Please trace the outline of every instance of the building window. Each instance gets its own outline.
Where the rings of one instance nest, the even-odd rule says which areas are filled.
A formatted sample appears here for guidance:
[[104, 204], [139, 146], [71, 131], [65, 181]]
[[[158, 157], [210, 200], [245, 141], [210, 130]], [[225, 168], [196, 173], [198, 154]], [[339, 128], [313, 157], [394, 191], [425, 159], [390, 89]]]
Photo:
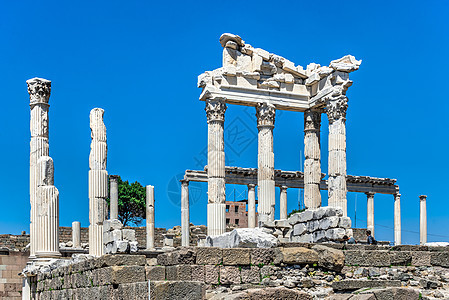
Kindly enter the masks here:
[[240, 207], [236, 206], [235, 207], [235, 213], [238, 213], [238, 208]]
[[229, 205], [226, 205], [226, 212], [229, 212]]
[[235, 219], [235, 224], [238, 225], [239, 225], [239, 219]]
[[226, 218], [226, 224], [228, 225], [230, 223], [230, 219], [228, 218]]

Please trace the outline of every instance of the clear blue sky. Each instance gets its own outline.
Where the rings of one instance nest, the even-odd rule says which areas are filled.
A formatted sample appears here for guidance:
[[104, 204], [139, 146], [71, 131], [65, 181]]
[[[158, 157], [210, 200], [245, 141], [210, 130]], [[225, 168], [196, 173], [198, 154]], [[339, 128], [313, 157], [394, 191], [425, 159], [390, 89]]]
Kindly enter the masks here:
[[[3, 1], [0, 5], [0, 81], [3, 112], [0, 122], [0, 155], [3, 159], [0, 168], [0, 233], [18, 233], [29, 228], [29, 101], [25, 81], [36, 76], [52, 80], [52, 94], [50, 100], [50, 153], [55, 163], [55, 184], [60, 192], [60, 225], [69, 226], [74, 219], [88, 227], [88, 159], [90, 148], [89, 111], [96, 106], [105, 109], [105, 121], [108, 132], [108, 172], [129, 180], [154, 185], [156, 194], [156, 227], [170, 227], [180, 223], [179, 190], [175, 178], [186, 169], [200, 169], [205, 163], [204, 151], [207, 141], [207, 128], [203, 102], [198, 101], [197, 75], [221, 66], [222, 52], [218, 39], [223, 32], [239, 34], [246, 42], [282, 56], [304, 67], [312, 61], [326, 66], [332, 60], [350, 54], [363, 61], [359, 70], [351, 74], [355, 84], [348, 90], [349, 106], [347, 117], [347, 162], [349, 174], [397, 178], [402, 195], [402, 225], [404, 230], [419, 232], [419, 194], [428, 194], [428, 230], [430, 234], [449, 236], [447, 171], [449, 167], [448, 99], [446, 94], [449, 45], [448, 3], [444, 1], [380, 1], [375, 2], [345, 1], [194, 1], [81, 1]], [[245, 167], [257, 167], [256, 121], [253, 108], [230, 106], [226, 114], [226, 155], [229, 164]], [[301, 113], [284, 112], [277, 115], [274, 141], [275, 167], [287, 170], [301, 169], [303, 145], [303, 117]], [[376, 226], [377, 239], [393, 240], [393, 196], [375, 195], [375, 223], [386, 227]], [[206, 224], [206, 184], [192, 185], [191, 221], [196, 224]], [[366, 226], [366, 195], [357, 194], [357, 227]], [[322, 171], [327, 173], [327, 119], [322, 120]], [[403, 243], [419, 243], [419, 234], [403, 231]], [[298, 192], [290, 189], [288, 208], [297, 207]], [[348, 194], [349, 215], [354, 216], [355, 194]], [[445, 238], [429, 235], [429, 241], [449, 240]], [[228, 186], [228, 198], [233, 199], [233, 186]], [[232, 129], [245, 129], [237, 137]], [[236, 198], [246, 188], [236, 188]]]

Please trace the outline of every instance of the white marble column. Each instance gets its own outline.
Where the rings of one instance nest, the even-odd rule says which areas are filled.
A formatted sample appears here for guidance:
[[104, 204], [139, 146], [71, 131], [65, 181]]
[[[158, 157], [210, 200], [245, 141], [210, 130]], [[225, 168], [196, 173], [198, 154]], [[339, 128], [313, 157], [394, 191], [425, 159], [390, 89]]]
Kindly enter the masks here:
[[36, 258], [56, 258], [61, 256], [59, 249], [59, 191], [54, 185], [54, 166], [52, 158], [48, 156], [41, 156], [38, 161], [38, 174], [37, 172], [38, 184], [36, 201], [37, 215], [35, 232], [38, 237], [36, 249]]
[[190, 240], [190, 228], [189, 205], [189, 181], [185, 180], [182, 180], [181, 183], [181, 246], [185, 246], [185, 247], [189, 246]]
[[367, 230], [370, 230], [373, 237], [375, 237], [374, 226], [374, 195], [376, 194], [369, 192], [366, 193], [367, 197]]
[[106, 199], [108, 195], [108, 174], [106, 170], [107, 160], [107, 149], [106, 128], [103, 121], [104, 110], [100, 108], [95, 108], [90, 111], [91, 145], [91, 150], [89, 158], [89, 163], [90, 169], [88, 178], [89, 180], [89, 206], [90, 204], [89, 215], [90, 222], [89, 231], [89, 254], [95, 256], [101, 256], [104, 254], [103, 235], [103, 222], [107, 216], [107, 206]]
[[256, 204], [255, 189], [255, 185], [253, 184], [248, 184], [248, 228], [255, 228], [257, 223], [256, 218]]
[[342, 208], [344, 216], [347, 216], [347, 192], [346, 177], [347, 173], [346, 162], [346, 125], [345, 127], [347, 104], [347, 97], [343, 95], [328, 98], [326, 102], [326, 111], [329, 122], [329, 141], [328, 146], [329, 150], [328, 167], [328, 205], [330, 206]]
[[288, 212], [287, 207], [287, 187], [285, 186], [281, 186], [280, 189], [280, 219], [282, 220], [287, 219]]
[[116, 175], [111, 175], [109, 176], [110, 190], [110, 219], [118, 219], [118, 176]]
[[79, 221], [76, 221], [72, 222], [72, 239], [73, 247], [76, 248], [80, 248], [81, 246], [81, 228], [80, 223]]
[[274, 105], [266, 103], [259, 103], [256, 108], [257, 123], [258, 131], [258, 184], [258, 218], [259, 222], [274, 221], [275, 192], [274, 169], [273, 135], [274, 124], [275, 120], [275, 109]]
[[401, 206], [400, 202], [401, 194], [400, 195], [399, 193], [394, 195], [394, 239], [395, 245], [401, 245]]
[[154, 195], [154, 186], [150, 185], [147, 185], [146, 188], [146, 246], [147, 250], [151, 250], [155, 248], [154, 245], [155, 222], [154, 209], [155, 200]]
[[420, 200], [420, 244], [423, 245], [423, 244], [427, 243], [427, 213], [426, 202], [427, 196], [425, 195], [421, 195], [419, 196]]
[[321, 206], [320, 181], [321, 183], [321, 164], [320, 141], [321, 110], [316, 110], [310, 109], [305, 111], [304, 116], [304, 145], [305, 149], [304, 153], [305, 157], [304, 166], [304, 203], [306, 208], [315, 209]]
[[225, 205], [226, 198], [225, 187], [225, 163], [224, 140], [224, 117], [227, 107], [224, 100], [213, 100], [207, 99], [205, 111], [207, 115], [208, 129], [208, 164], [207, 168], [208, 184], [207, 228], [207, 234], [210, 236], [217, 236], [225, 233], [226, 228]]
[[37, 193], [38, 181], [37, 177], [38, 167], [37, 163], [40, 157], [49, 155], [49, 128], [48, 124], [49, 100], [51, 89], [51, 81], [40, 78], [33, 78], [26, 81], [30, 98], [30, 129], [31, 133], [30, 150], [30, 204], [31, 208], [30, 213], [30, 258], [35, 258], [36, 249], [38, 241], [38, 230], [36, 229], [37, 211]]

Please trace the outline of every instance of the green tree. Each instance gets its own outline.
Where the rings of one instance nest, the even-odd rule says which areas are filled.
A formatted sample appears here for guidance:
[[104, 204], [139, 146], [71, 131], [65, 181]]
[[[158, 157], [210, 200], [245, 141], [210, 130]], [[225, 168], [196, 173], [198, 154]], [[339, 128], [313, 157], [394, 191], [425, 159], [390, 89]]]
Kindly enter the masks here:
[[305, 207], [304, 209], [294, 209], [289, 213], [287, 217], [289, 218], [290, 216], [296, 213], [297, 213], [305, 211]]
[[[137, 181], [131, 184], [127, 181], [123, 181], [119, 175], [117, 180], [118, 184], [118, 218], [124, 226], [128, 226], [132, 224], [139, 226], [142, 222], [145, 217], [145, 211], [146, 193], [145, 188]], [[109, 205], [109, 197], [107, 200]]]

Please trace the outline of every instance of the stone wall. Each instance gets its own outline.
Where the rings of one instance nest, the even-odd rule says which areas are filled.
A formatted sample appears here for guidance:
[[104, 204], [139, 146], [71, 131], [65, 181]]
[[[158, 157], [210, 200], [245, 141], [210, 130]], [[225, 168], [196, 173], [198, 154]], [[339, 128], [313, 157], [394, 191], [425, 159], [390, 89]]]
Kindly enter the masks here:
[[30, 242], [30, 238], [29, 234], [16, 235], [6, 234], [1, 234], [0, 237], [0, 250], [1, 248], [10, 249], [16, 249], [20, 250], [25, 248], [29, 243]]
[[22, 299], [21, 295], [22, 283], [22, 278], [18, 275], [22, 270], [25, 266], [28, 260], [29, 252], [12, 251], [4, 250], [0, 250], [0, 299], [17, 300]]
[[[227, 248], [199, 247], [179, 248], [173, 251], [162, 253], [155, 258], [147, 258], [141, 255], [107, 255], [100, 258], [79, 261], [74, 264], [57, 268], [49, 272], [39, 274], [37, 290], [41, 299], [77, 298], [81, 295], [90, 299], [148, 299], [148, 279], [151, 283], [151, 299], [273, 299], [277, 298], [291, 299], [416, 299], [449, 298], [449, 247], [399, 246], [394, 247], [361, 245], [288, 243], [276, 248], [269, 249], [253, 248]], [[367, 294], [362, 297], [355, 294]]]

